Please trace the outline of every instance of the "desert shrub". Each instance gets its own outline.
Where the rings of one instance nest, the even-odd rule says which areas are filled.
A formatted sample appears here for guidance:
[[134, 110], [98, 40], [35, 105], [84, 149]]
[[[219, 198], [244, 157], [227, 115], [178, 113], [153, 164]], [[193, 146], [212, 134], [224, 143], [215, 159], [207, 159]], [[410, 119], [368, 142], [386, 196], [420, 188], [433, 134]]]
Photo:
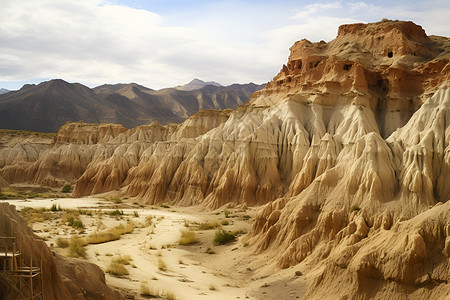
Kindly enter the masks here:
[[65, 184], [61, 190], [62, 193], [70, 193], [72, 190], [72, 186], [70, 184], [66, 184], [66, 186]]
[[221, 226], [220, 225], [217, 221], [216, 221], [212, 221], [214, 222], [204, 222], [198, 225], [198, 230], [208, 230], [213, 229]]
[[216, 253], [213, 249], [212, 250], [209, 246], [206, 251], [205, 252], [205, 253], [210, 254], [215, 254]]
[[214, 284], [210, 284], [209, 286], [209, 290], [213, 291], [217, 290], [217, 288]]
[[224, 213], [225, 217], [228, 218], [229, 218], [230, 212], [231, 211], [225, 210]]
[[214, 246], [215, 245], [223, 245], [232, 241], [235, 239], [235, 235], [233, 233], [225, 231], [226, 230], [220, 229], [216, 231], [215, 236], [212, 242]]
[[81, 239], [76, 237], [72, 237], [70, 241], [69, 248], [69, 256], [72, 257], [82, 257], [82, 258], [86, 257], [86, 251], [84, 245], [84, 241]]
[[223, 220], [221, 223], [221, 225], [225, 226], [228, 225], [229, 225], [229, 221], [227, 220]]
[[132, 260], [130, 256], [131, 255], [121, 255], [117, 257], [115, 257], [112, 259], [112, 263], [113, 262], [125, 265], [129, 265]]
[[151, 288], [149, 286], [146, 280], [141, 282], [140, 294], [144, 296], [157, 297], [158, 297], [159, 293]]
[[109, 215], [114, 216], [122, 215], [124, 214], [123, 210], [119, 210], [118, 209], [108, 212]]
[[171, 300], [177, 300], [177, 299], [174, 293], [169, 291], [166, 291], [165, 296], [166, 299]]
[[245, 215], [241, 218], [243, 218], [243, 220], [247, 220], [251, 218], [249, 215]]
[[166, 271], [167, 270], [167, 266], [164, 261], [160, 258], [158, 260], [158, 269], [162, 271]]
[[60, 248], [65, 248], [69, 246], [69, 240], [65, 238], [58, 237], [56, 241], [56, 245]]
[[122, 203], [122, 199], [119, 197], [114, 197], [110, 199], [112, 200], [111, 201], [117, 204]]
[[81, 220], [78, 219], [73, 221], [73, 225], [71, 225], [75, 228], [79, 228], [78, 229], [84, 228], [84, 225]]
[[51, 209], [50, 207], [50, 211], [54, 212], [57, 211], [62, 211], [61, 207], [60, 206], [56, 204], [52, 204]]
[[139, 213], [136, 211], [133, 212], [135, 218], [136, 216], [138, 218], [139, 217]]
[[181, 235], [178, 241], [178, 244], [181, 245], [189, 245], [193, 244], [198, 243], [199, 240], [198, 239], [193, 231], [184, 229], [180, 229]]
[[115, 262], [112, 261], [106, 270], [106, 272], [117, 277], [122, 277], [120, 276], [128, 275], [129, 273], [124, 264], [122, 264]]
[[120, 223], [119, 225], [104, 231], [100, 231], [100, 232], [97, 231], [91, 234], [86, 237], [86, 240], [88, 244], [97, 244], [112, 241], [119, 239], [122, 234], [124, 234], [132, 232], [134, 228], [134, 226], [132, 222], [127, 222], [126, 224]]

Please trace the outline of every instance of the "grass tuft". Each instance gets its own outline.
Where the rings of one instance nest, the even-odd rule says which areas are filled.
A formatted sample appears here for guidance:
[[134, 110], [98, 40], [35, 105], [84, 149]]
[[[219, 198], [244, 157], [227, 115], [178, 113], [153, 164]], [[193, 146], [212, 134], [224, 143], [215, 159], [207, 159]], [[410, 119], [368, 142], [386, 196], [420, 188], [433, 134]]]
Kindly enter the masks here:
[[86, 256], [86, 251], [84, 246], [85, 244], [83, 240], [79, 238], [75, 237], [72, 237], [70, 241], [69, 248], [69, 256], [72, 257], [78, 258], [80, 257], [85, 258]]
[[60, 248], [67, 248], [69, 245], [69, 240], [65, 238], [58, 237], [56, 241], [56, 245]]
[[194, 244], [199, 242], [198, 238], [196, 236], [195, 232], [185, 229], [180, 229], [181, 235], [178, 241], [178, 244], [181, 245], [189, 245]]
[[119, 263], [112, 261], [111, 262], [107, 269], [106, 268], [106, 272], [117, 277], [121, 277], [125, 275], [128, 275], [129, 273], [124, 264]]

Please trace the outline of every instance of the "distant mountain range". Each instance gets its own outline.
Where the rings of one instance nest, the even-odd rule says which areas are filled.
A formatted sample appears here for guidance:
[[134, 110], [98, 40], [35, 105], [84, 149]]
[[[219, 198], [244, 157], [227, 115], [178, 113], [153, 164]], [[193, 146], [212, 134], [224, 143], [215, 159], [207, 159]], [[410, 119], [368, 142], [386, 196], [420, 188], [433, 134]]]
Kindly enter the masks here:
[[199, 79], [195, 78], [190, 82], [189, 83], [182, 86], [180, 86], [174, 87], [179, 90], [190, 91], [203, 88], [204, 87], [208, 85], [218, 86], [221, 87], [222, 85], [218, 83], [213, 81], [207, 82], [205, 82]]
[[135, 83], [125, 84], [107, 84], [91, 89], [79, 83], [69, 83], [60, 79], [55, 79], [35, 85], [25, 85], [19, 90], [0, 95], [0, 128], [7, 129], [27, 130], [43, 132], [56, 132], [66, 121], [82, 121], [90, 123], [96, 123], [109, 122], [121, 124], [129, 128], [150, 123], [155, 120], [163, 124], [181, 122], [191, 115], [202, 109], [218, 109], [235, 108], [246, 103], [253, 92], [262, 89], [265, 85], [247, 84], [235, 84], [228, 86], [222, 86], [218, 83], [206, 82], [196, 79], [183, 86], [158, 90], [153, 90]]
[[3, 94], [10, 92], [9, 91], [9, 90], [2, 88], [0, 88], [0, 95]]

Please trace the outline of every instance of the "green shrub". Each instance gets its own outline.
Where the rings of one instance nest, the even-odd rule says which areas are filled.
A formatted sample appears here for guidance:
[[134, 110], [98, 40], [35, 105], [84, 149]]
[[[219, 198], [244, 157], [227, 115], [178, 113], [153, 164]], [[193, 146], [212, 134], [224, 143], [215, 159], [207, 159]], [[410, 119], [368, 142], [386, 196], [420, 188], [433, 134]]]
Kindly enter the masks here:
[[225, 225], [223, 226], [229, 225], [229, 221], [227, 220], [223, 220], [221, 223], [221, 225]]
[[224, 213], [225, 217], [228, 218], [229, 218], [230, 212], [231, 211], [225, 210]]
[[75, 219], [72, 226], [75, 228], [79, 228], [78, 229], [84, 228], [84, 223], [83, 225], [82, 221], [77, 219], [76, 221]]
[[108, 212], [109, 215], [114, 216], [122, 215], [124, 214], [123, 210], [119, 210], [118, 209]]
[[233, 233], [225, 231], [226, 230], [220, 229], [216, 231], [215, 236], [212, 242], [214, 246], [215, 245], [223, 245], [232, 241], [235, 239], [235, 235]]
[[62, 193], [70, 193], [72, 190], [72, 186], [70, 184], [66, 184], [66, 186], [65, 184], [61, 190]]
[[58, 211], [62, 211], [61, 207], [59, 205], [53, 204], [52, 205], [50, 209], [50, 211], [54, 211], [52, 212]]

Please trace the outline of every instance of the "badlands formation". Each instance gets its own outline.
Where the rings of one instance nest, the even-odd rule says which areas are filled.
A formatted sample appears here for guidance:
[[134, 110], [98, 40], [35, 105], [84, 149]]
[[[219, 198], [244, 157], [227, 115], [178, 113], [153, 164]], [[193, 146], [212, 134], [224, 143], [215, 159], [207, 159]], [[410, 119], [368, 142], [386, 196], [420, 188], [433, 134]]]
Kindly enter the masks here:
[[396, 299], [447, 299], [450, 295], [450, 50], [450, 40], [444, 37], [428, 36], [421, 27], [411, 22], [383, 21], [378, 23], [341, 25], [336, 38], [329, 42], [298, 41], [292, 46], [288, 62], [264, 89], [253, 94], [249, 103], [234, 110], [202, 110], [181, 124], [163, 126], [157, 123], [129, 129], [113, 124], [68, 123], [61, 128], [52, 142], [9, 143], [0, 150], [0, 175], [8, 184], [23, 183], [51, 186], [74, 184], [73, 196], [77, 197], [114, 191], [119, 195], [144, 205], [167, 203], [180, 206], [198, 205], [203, 208], [213, 209], [223, 206], [262, 206], [246, 239], [254, 253], [270, 257], [277, 268], [299, 267], [308, 279], [307, 299], [391, 298]]

